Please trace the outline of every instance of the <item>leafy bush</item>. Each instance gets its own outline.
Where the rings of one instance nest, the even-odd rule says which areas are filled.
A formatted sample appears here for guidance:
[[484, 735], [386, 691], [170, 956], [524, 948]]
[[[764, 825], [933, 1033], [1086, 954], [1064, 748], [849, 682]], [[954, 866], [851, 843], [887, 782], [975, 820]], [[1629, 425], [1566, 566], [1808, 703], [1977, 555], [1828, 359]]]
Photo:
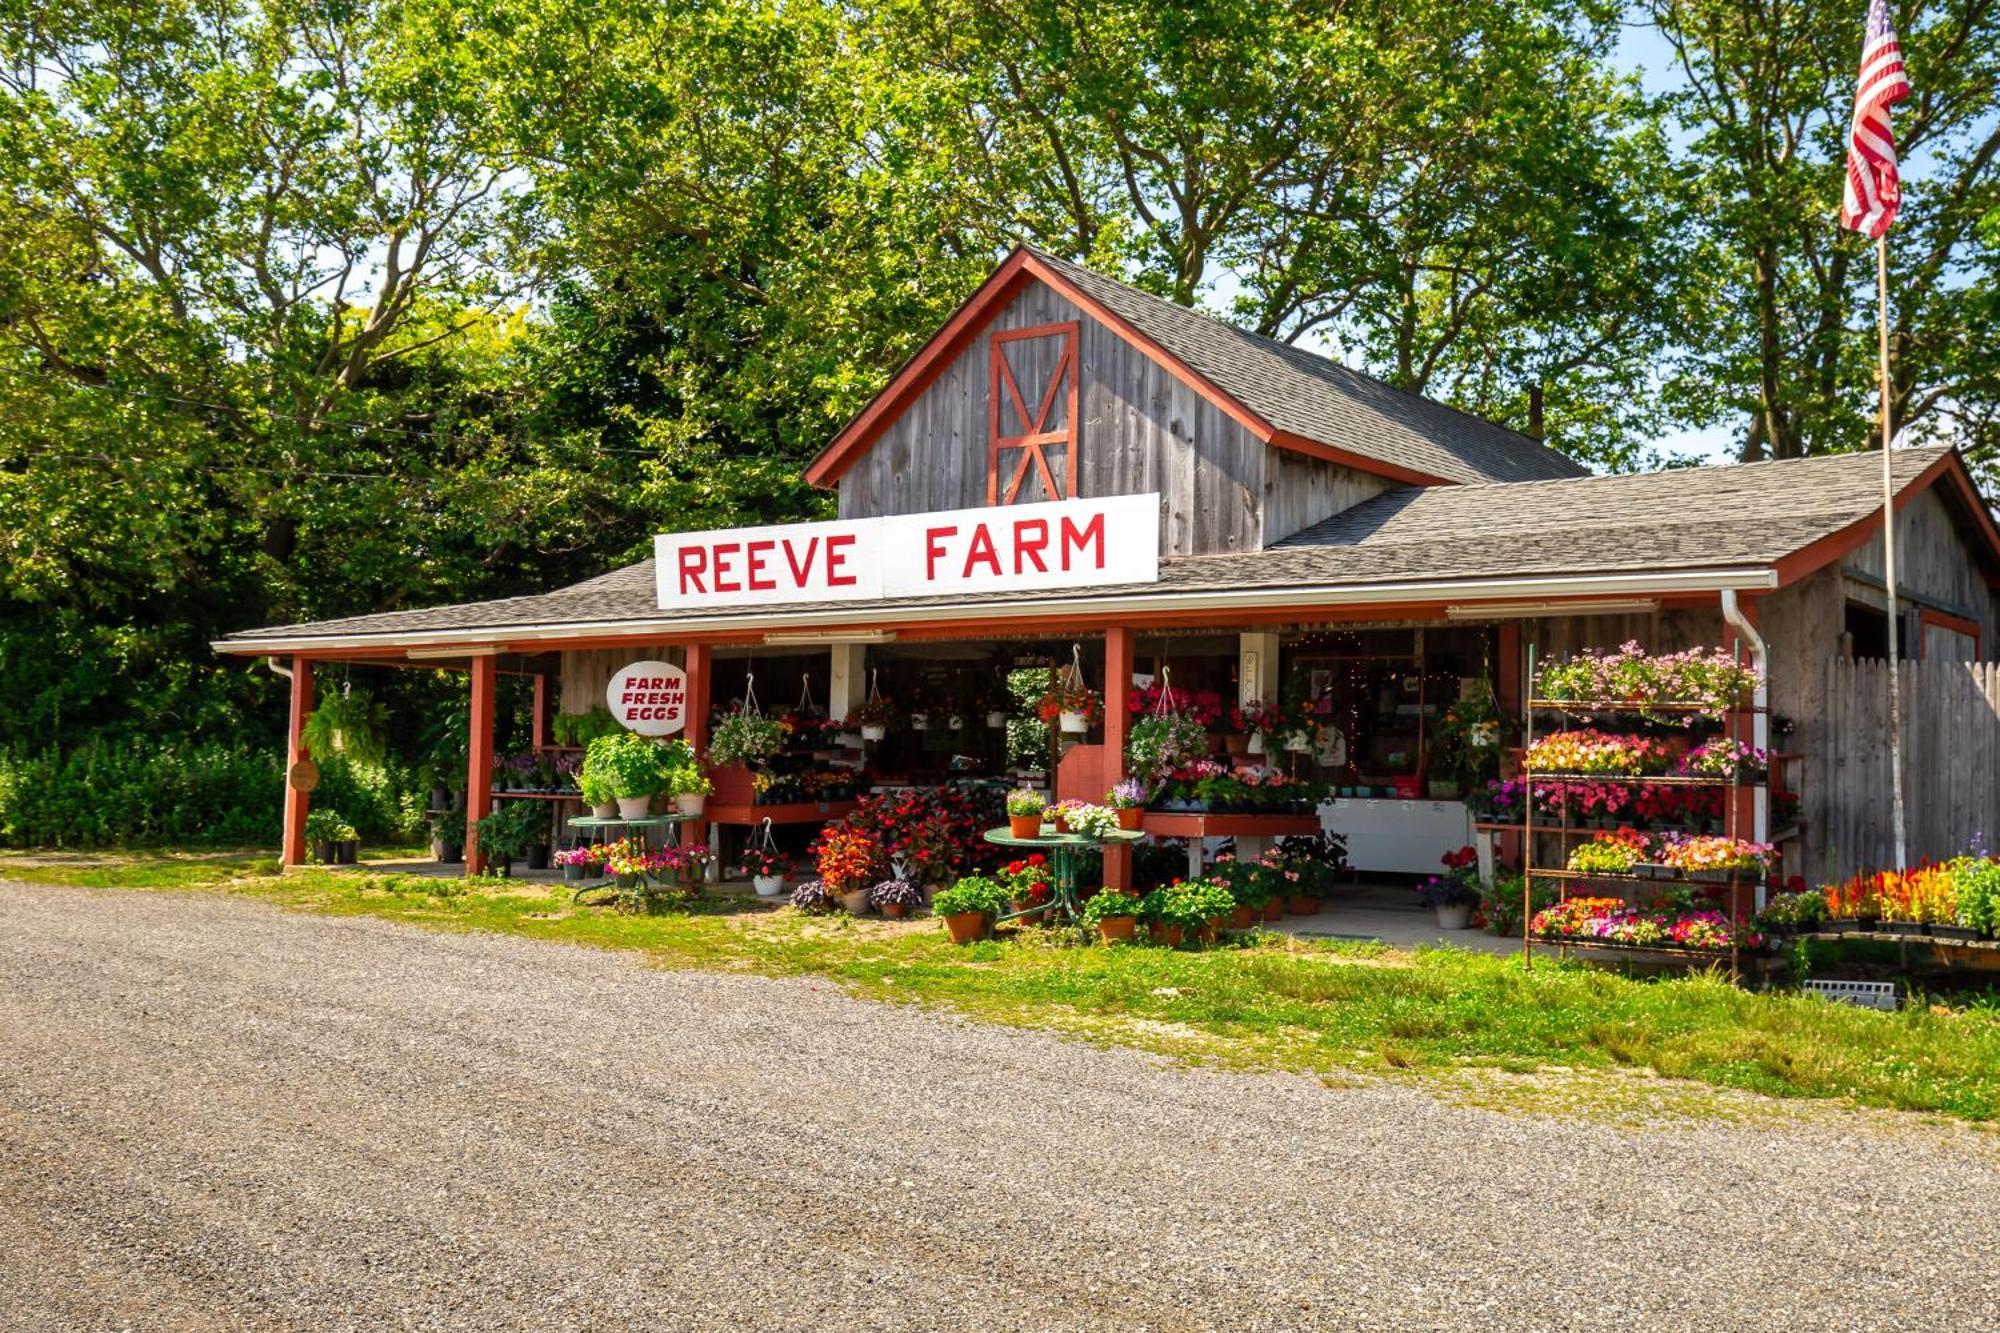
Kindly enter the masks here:
[[933, 896], [932, 911], [940, 917], [975, 912], [993, 914], [1004, 910], [1008, 904], [1008, 890], [993, 879], [981, 876], [972, 876], [961, 879], [950, 887], [939, 891]]
[[630, 732], [622, 732], [616, 735], [600, 737], [589, 744], [580, 778], [610, 783], [616, 797], [629, 798], [653, 795], [670, 789], [669, 774], [675, 767], [688, 764], [692, 753], [684, 741], [661, 743]]
[[359, 836], [355, 829], [334, 807], [326, 806], [309, 810], [304, 827], [304, 835], [308, 841], [340, 842], [354, 839]]
[[1093, 896], [1083, 904], [1082, 915], [1085, 923], [1094, 926], [1106, 920], [1118, 917], [1136, 917], [1141, 914], [1143, 903], [1140, 897], [1115, 891], [1107, 888]]

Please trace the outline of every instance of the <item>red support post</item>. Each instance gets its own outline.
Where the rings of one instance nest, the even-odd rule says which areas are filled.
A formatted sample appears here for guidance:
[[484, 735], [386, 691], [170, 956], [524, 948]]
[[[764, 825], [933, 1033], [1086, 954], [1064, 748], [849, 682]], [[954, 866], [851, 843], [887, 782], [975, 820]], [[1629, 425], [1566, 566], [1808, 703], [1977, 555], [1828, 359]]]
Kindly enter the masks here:
[[302, 734], [306, 719], [314, 707], [314, 682], [312, 662], [308, 659], [294, 657], [291, 664], [291, 688], [282, 813], [281, 862], [285, 865], [303, 864], [306, 855], [305, 827], [310, 801], [309, 793], [297, 789], [290, 783], [290, 769], [306, 753], [302, 744]]
[[554, 692], [551, 688], [551, 676], [546, 672], [538, 672], [533, 675], [533, 691], [531, 748], [538, 750], [546, 748], [552, 743], [551, 737], [552, 707]]
[[470, 665], [469, 755], [466, 798], [465, 872], [467, 876], [482, 873], [485, 868], [485, 858], [478, 844], [477, 821], [492, 811], [492, 802], [495, 696], [497, 680], [496, 661], [491, 655], [472, 657]]
[[[708, 724], [710, 708], [712, 648], [706, 644], [688, 644], [685, 649], [684, 665], [687, 693], [687, 718], [684, 738], [705, 764], [708, 745]], [[680, 825], [682, 845], [705, 845], [708, 838], [708, 827], [705, 820], [695, 819]]]
[[[1126, 777], [1125, 755], [1130, 726], [1130, 703], [1134, 656], [1134, 635], [1128, 627], [1115, 626], [1107, 629], [1105, 637], [1104, 722], [1105, 772], [1110, 783]], [[1131, 847], [1123, 845], [1104, 849], [1105, 885], [1123, 890], [1131, 887], [1132, 871]]]

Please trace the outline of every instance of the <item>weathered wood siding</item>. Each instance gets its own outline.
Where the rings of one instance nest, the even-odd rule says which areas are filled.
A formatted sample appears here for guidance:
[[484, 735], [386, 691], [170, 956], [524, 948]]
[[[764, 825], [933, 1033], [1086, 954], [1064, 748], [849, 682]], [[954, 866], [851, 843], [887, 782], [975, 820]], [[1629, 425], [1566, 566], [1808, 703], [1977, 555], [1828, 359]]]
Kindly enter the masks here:
[[1696, 647], [1712, 647], [1724, 644], [1726, 631], [1718, 603], [1712, 608], [1662, 610], [1649, 613], [1589, 616], [1564, 616], [1523, 620], [1520, 638], [1524, 646], [1533, 646], [1537, 663], [1569, 658], [1588, 648], [1613, 651], [1628, 641], [1636, 641], [1649, 653], [1673, 652]]
[[1308, 457], [1292, 450], [1266, 446], [1263, 475], [1263, 543], [1268, 546], [1385, 491], [1398, 488], [1401, 483], [1332, 462]]
[[[1264, 543], [1265, 446], [1240, 424], [1156, 364], [1145, 353], [1041, 283], [1030, 283], [883, 433], [839, 482], [840, 515], [853, 518], [980, 506], [987, 502], [989, 353], [991, 332], [1070, 321], [1079, 323], [1078, 493], [1084, 498], [1158, 491], [1162, 495], [1161, 554], [1204, 554], [1254, 549]], [[1051, 338], [1009, 342], [1006, 349], [1027, 398], [1046, 383], [1061, 343]], [[1024, 502], [1047, 498], [1032, 478], [1017, 497]], [[1051, 450], [1050, 464], [1060, 472], [1060, 453]], [[1067, 419], [1059, 406], [1051, 428]], [[1324, 493], [1339, 494], [1338, 486], [1322, 483]]]
[[583, 713], [606, 705], [605, 693], [612, 674], [629, 663], [646, 660], [664, 661], [677, 665], [683, 662], [683, 651], [677, 647], [659, 646], [563, 651], [561, 655], [561, 667], [558, 712]]
[[[1979, 622], [1983, 648], [1989, 656], [1995, 652], [1996, 631], [2000, 631], [1993, 595], [1945, 501], [1934, 488], [1916, 497], [1897, 514], [1897, 582], [1906, 610], [1912, 605], [1943, 611]], [[1881, 609], [1888, 604], [1883, 581], [1883, 547], [1879, 534], [1848, 556], [1842, 565], [1847, 574], [1845, 597]]]
[[[1907, 846], [1909, 860], [1944, 859], [1967, 851], [1977, 835], [1991, 851], [2000, 827], [2000, 663], [1901, 662], [1900, 666]], [[1819, 662], [1826, 734], [1823, 744], [1807, 751], [1803, 799], [1808, 831], [1815, 834], [1801, 871], [1815, 880], [1830, 879], [1894, 865], [1887, 730], [1887, 663], [1834, 657]]]

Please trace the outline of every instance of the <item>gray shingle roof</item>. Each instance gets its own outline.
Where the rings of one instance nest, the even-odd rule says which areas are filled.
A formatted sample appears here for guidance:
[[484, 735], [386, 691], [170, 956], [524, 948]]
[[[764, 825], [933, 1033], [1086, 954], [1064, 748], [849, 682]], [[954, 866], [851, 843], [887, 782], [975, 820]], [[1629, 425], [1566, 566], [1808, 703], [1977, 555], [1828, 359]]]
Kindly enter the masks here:
[[1068, 261], [1035, 250], [1035, 257], [1279, 429], [1425, 475], [1465, 484], [1584, 476], [1586, 469], [1529, 436], [1388, 385], [1307, 350], [1250, 333], [1227, 322], [1156, 297]]
[[[1782, 462], [1502, 484], [1400, 489], [1379, 495], [1262, 551], [1163, 560], [1157, 584], [1097, 590], [1101, 596], [1305, 589], [1421, 581], [1768, 566], [1880, 509], [1880, 455], [1874, 453]], [[663, 627], [666, 619], [656, 606], [653, 561], [647, 560], [548, 594], [244, 631], [224, 642], [242, 652], [262, 642], [325, 636], [394, 638], [401, 634], [608, 622]], [[968, 604], [962, 596], [845, 603], [854, 619]], [[1900, 488], [1949, 451], [1925, 447], [1898, 451], [1893, 464]], [[719, 609], [675, 614], [673, 624], [691, 625], [741, 613]], [[760, 616], [825, 612], [824, 603], [789, 608], [756, 608]], [[980, 597], [982, 606], [1045, 599], [1046, 593]]]

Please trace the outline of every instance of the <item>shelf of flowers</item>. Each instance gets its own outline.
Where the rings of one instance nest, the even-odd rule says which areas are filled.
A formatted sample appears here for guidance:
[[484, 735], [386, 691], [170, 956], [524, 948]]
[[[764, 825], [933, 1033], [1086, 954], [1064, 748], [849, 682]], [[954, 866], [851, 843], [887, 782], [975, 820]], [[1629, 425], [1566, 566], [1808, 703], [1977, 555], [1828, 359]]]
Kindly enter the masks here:
[[861, 778], [858, 770], [833, 762], [843, 749], [836, 741], [840, 725], [820, 714], [795, 712], [771, 716], [740, 710], [715, 717], [708, 749], [714, 790], [705, 814], [710, 823], [808, 823], [840, 818], [852, 810], [860, 794]]

